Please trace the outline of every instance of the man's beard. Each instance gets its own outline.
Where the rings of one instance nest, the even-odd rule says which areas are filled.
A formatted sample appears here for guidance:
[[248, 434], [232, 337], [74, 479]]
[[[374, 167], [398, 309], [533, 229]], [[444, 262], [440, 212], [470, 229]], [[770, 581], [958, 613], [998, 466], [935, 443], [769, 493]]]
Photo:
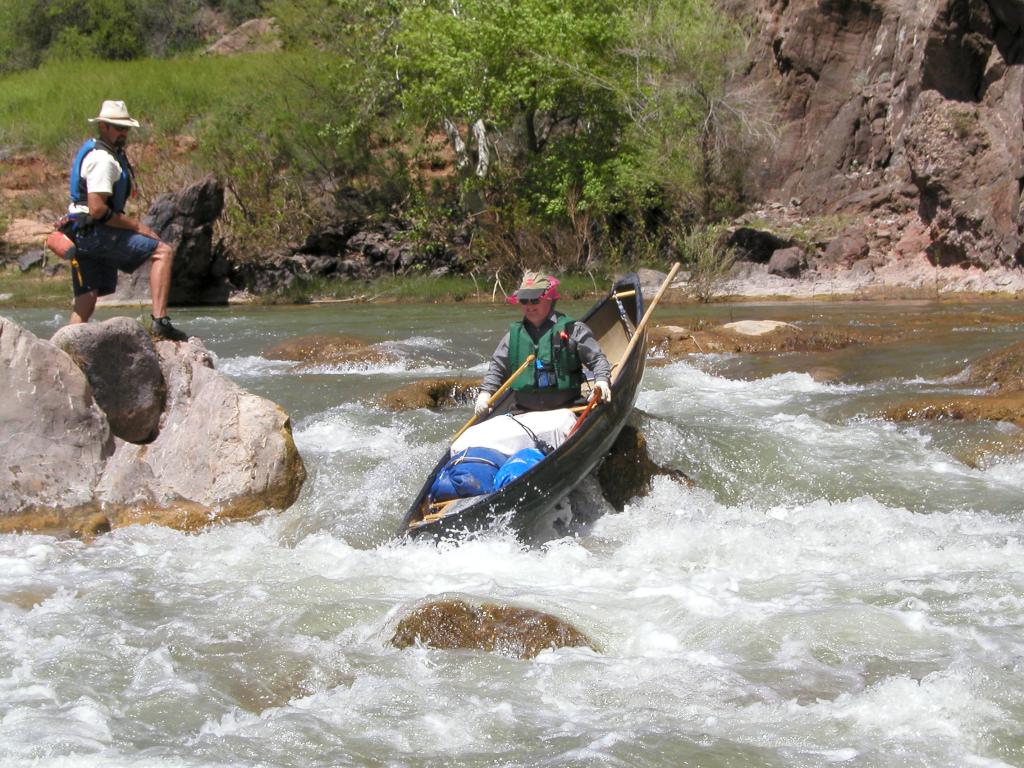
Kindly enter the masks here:
[[113, 144], [116, 149], [124, 149], [127, 143], [127, 137], [122, 134], [116, 137]]

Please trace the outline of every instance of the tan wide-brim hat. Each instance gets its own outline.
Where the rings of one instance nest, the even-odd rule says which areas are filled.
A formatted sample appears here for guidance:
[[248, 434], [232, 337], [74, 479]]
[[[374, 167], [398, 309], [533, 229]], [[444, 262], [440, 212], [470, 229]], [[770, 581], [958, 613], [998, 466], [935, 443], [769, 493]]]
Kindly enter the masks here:
[[131, 117], [124, 101], [108, 100], [102, 102], [100, 113], [97, 117], [88, 119], [90, 123], [101, 122], [121, 126], [137, 128], [140, 126], [139, 122]]

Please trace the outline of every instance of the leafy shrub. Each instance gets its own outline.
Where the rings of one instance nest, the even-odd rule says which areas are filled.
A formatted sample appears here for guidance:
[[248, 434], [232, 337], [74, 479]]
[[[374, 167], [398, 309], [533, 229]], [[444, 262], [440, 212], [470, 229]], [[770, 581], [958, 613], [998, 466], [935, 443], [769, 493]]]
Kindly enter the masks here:
[[706, 303], [713, 299], [735, 262], [735, 250], [727, 245], [727, 225], [722, 223], [707, 225], [700, 225], [689, 228], [677, 228], [672, 232], [674, 249], [680, 254], [681, 262], [691, 271], [687, 289], [699, 302]]

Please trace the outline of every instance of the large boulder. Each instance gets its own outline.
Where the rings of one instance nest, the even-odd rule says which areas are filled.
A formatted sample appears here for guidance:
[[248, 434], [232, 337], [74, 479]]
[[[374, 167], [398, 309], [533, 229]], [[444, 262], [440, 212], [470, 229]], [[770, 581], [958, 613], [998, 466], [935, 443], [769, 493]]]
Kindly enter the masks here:
[[[89, 379], [67, 352], [0, 317], [0, 383], [6, 396], [0, 400], [0, 531], [94, 532], [138, 522], [155, 522], [183, 529], [196, 529], [217, 520], [246, 517], [262, 510], [287, 508], [298, 497], [306, 472], [294, 445], [288, 416], [274, 403], [247, 392], [213, 369], [211, 357], [197, 338], [184, 343], [155, 341], [155, 353], [167, 394], [155, 439], [143, 446], [113, 437], [109, 420], [94, 397]], [[81, 364], [118, 366], [111, 349], [80, 358]], [[70, 342], [86, 341], [92, 329], [58, 334]], [[154, 348], [154, 343], [131, 334], [134, 344]], [[113, 391], [118, 386], [105, 376], [99, 387]], [[112, 333], [107, 329], [97, 329], [97, 337]], [[136, 321], [122, 320], [114, 329]]]
[[103, 322], [69, 325], [58, 330], [51, 339], [52, 343], [71, 356], [87, 377], [94, 397], [107, 416], [113, 435], [128, 442], [143, 443], [155, 437], [165, 402], [166, 386], [154, 346], [148, 334], [139, 322], [126, 317], [115, 317]]
[[[231, 288], [227, 278], [229, 266], [223, 253], [213, 245], [213, 228], [224, 207], [224, 187], [218, 180], [211, 176], [178, 192], [166, 194], [156, 199], [143, 220], [175, 251], [170, 299], [171, 305], [204, 304], [225, 304]], [[149, 303], [149, 267], [145, 265], [130, 275], [120, 274], [117, 289], [111, 296], [100, 299], [105, 304]]]
[[533, 658], [543, 650], [564, 647], [594, 647], [593, 643], [579, 630], [557, 617], [531, 609], [487, 603], [475, 604], [459, 599], [447, 599], [428, 603], [413, 611], [399, 622], [392, 640], [395, 647], [404, 648], [420, 643], [439, 649], [475, 649], [522, 659]]
[[167, 387], [167, 408], [161, 420], [159, 435], [146, 446], [119, 441], [97, 486], [97, 494], [112, 511], [112, 526], [139, 521], [155, 521], [186, 529], [206, 526], [214, 509], [217, 519], [244, 518], [268, 508], [283, 509], [294, 503], [305, 479], [305, 468], [293, 441], [289, 417], [277, 404], [244, 390], [214, 370], [211, 357], [198, 338], [184, 343], [157, 341], [156, 346]]
[[771, 232], [747, 226], [740, 226], [730, 234], [726, 244], [733, 249], [737, 260], [758, 263], [768, 263], [773, 253], [779, 250], [793, 246], [792, 242]]
[[869, 243], [865, 230], [860, 226], [850, 226], [829, 242], [823, 255], [823, 261], [827, 264], [847, 268], [869, 255]]
[[793, 246], [774, 251], [768, 263], [767, 270], [769, 274], [790, 278], [797, 278], [806, 265], [807, 260], [805, 251], [798, 246]]
[[95, 401], [87, 379], [67, 354], [4, 317], [0, 317], [0, 443], [0, 532], [22, 529], [52, 530], [67, 527], [70, 519], [93, 513], [93, 488], [98, 479], [105, 460], [114, 451], [114, 443], [106, 417]]

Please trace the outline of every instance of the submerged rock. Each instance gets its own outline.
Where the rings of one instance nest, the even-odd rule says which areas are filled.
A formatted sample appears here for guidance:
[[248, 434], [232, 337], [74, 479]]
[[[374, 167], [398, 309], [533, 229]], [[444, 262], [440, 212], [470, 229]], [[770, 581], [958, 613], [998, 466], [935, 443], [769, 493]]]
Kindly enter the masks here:
[[379, 401], [382, 406], [394, 410], [409, 410], [423, 408], [446, 408], [464, 405], [473, 399], [479, 387], [479, 379], [441, 378], [413, 382], [382, 396]]
[[690, 482], [683, 473], [677, 470], [663, 468], [652, 460], [647, 449], [647, 441], [635, 426], [627, 424], [622, 430], [606, 456], [595, 472], [605, 499], [618, 511], [622, 511], [626, 503], [632, 498], [645, 496], [650, 492], [653, 478], [660, 475], [668, 476], [686, 483]]
[[299, 362], [299, 367], [354, 364], [358, 365], [387, 363], [394, 360], [393, 355], [374, 347], [363, 340], [341, 334], [311, 334], [282, 341], [264, 351], [264, 356], [270, 359]]
[[487, 603], [475, 605], [460, 599], [434, 601], [418, 608], [400, 621], [391, 642], [400, 649], [419, 643], [440, 649], [476, 649], [521, 659], [533, 658], [543, 650], [564, 647], [588, 647], [596, 650], [594, 644], [581, 632], [566, 622], [552, 615], [531, 609]]
[[1024, 391], [1014, 391], [1006, 394], [949, 396], [935, 395], [924, 396], [892, 406], [885, 411], [884, 416], [890, 420], [900, 422], [921, 419], [949, 419], [967, 421], [976, 421], [985, 420], [1010, 422], [1024, 428]]
[[986, 355], [971, 363], [967, 380], [974, 386], [992, 388], [991, 393], [979, 395], [927, 395], [893, 405], [884, 412], [885, 418], [899, 422], [920, 419], [949, 419], [969, 421], [989, 420], [1010, 422], [1024, 428], [1024, 342], [1019, 342]]
[[715, 327], [690, 329], [669, 325], [652, 327], [649, 332], [650, 344], [662, 358], [651, 361], [655, 366], [695, 353], [754, 353], [832, 351], [862, 344], [878, 343], [898, 338], [902, 332], [888, 329], [860, 327], [803, 327], [784, 322], [743, 320]]
[[992, 352], [971, 363], [969, 374], [969, 382], [975, 386], [993, 387], [1001, 393], [1024, 390], [1024, 342], [1019, 342]]

